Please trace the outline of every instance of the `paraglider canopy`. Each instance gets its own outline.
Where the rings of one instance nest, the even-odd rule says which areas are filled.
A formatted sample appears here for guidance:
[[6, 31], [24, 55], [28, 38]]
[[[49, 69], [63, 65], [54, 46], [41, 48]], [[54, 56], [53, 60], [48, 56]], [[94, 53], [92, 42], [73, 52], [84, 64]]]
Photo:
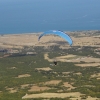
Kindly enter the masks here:
[[64, 32], [57, 30], [50, 30], [48, 31], [47, 31], [43, 33], [39, 36], [38, 40], [40, 40], [41, 37], [46, 35], [51, 34], [57, 35], [61, 37], [67, 41], [70, 46], [71, 46], [73, 42], [72, 41], [72, 40], [69, 35], [64, 33]]

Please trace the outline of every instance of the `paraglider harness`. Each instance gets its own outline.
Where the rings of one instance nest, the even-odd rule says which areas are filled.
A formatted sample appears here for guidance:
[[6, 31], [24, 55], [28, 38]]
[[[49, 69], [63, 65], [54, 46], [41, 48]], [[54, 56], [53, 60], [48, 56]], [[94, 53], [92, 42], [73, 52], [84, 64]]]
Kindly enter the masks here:
[[55, 66], [57, 65], [57, 61], [55, 61], [53, 62]]

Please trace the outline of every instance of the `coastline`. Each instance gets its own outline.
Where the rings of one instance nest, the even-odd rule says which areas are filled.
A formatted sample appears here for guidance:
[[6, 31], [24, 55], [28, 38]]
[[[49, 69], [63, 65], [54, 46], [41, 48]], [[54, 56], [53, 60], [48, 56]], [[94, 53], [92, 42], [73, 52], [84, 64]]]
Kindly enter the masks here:
[[[66, 41], [64, 41], [61, 37], [57, 36], [50, 35], [48, 36], [44, 36], [43, 39], [42, 37], [40, 41], [38, 41], [38, 36], [43, 32], [37, 32], [39, 33], [34, 32], [36, 33], [31, 33], [15, 34], [4, 34], [2, 35], [1, 33], [0, 38], [0, 48], [23, 48], [25, 46], [44, 46], [46, 47], [54, 45], [60, 45], [59, 42], [65, 43]], [[97, 44], [100, 44], [100, 31], [98, 30], [90, 30], [88, 31], [65, 31], [65, 33], [67, 32], [71, 37], [73, 41], [74, 41], [73, 46], [93, 46], [97, 47], [95, 46], [100, 46], [100, 45]], [[68, 46], [68, 44], [66, 43], [67, 48]], [[63, 47], [65, 46], [64, 44]]]
[[24, 35], [37, 34], [41, 34], [43, 32], [29, 32], [25, 33], [1, 33], [0, 36], [7, 35]]

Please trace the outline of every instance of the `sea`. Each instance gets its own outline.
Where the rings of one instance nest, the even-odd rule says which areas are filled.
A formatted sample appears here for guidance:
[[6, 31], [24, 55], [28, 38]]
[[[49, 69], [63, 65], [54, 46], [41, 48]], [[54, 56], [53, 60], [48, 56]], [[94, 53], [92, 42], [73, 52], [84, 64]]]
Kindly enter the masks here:
[[70, 31], [74, 31], [93, 30], [100, 30], [100, 0], [0, 0], [0, 34], [18, 34], [27, 33], [42, 32], [50, 30], [55, 30]]

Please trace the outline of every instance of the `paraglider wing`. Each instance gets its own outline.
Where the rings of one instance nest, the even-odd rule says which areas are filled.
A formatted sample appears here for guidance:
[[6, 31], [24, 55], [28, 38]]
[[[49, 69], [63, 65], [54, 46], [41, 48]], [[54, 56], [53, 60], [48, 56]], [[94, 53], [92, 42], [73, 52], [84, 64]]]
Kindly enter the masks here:
[[63, 32], [62, 31], [50, 30], [51, 31], [47, 31], [40, 35], [38, 39], [39, 41], [41, 37], [48, 34], [52, 34], [57, 35], [61, 37], [66, 40], [69, 44], [70, 45], [72, 45], [73, 41], [72, 43], [72, 40], [68, 34], [66, 34]]

